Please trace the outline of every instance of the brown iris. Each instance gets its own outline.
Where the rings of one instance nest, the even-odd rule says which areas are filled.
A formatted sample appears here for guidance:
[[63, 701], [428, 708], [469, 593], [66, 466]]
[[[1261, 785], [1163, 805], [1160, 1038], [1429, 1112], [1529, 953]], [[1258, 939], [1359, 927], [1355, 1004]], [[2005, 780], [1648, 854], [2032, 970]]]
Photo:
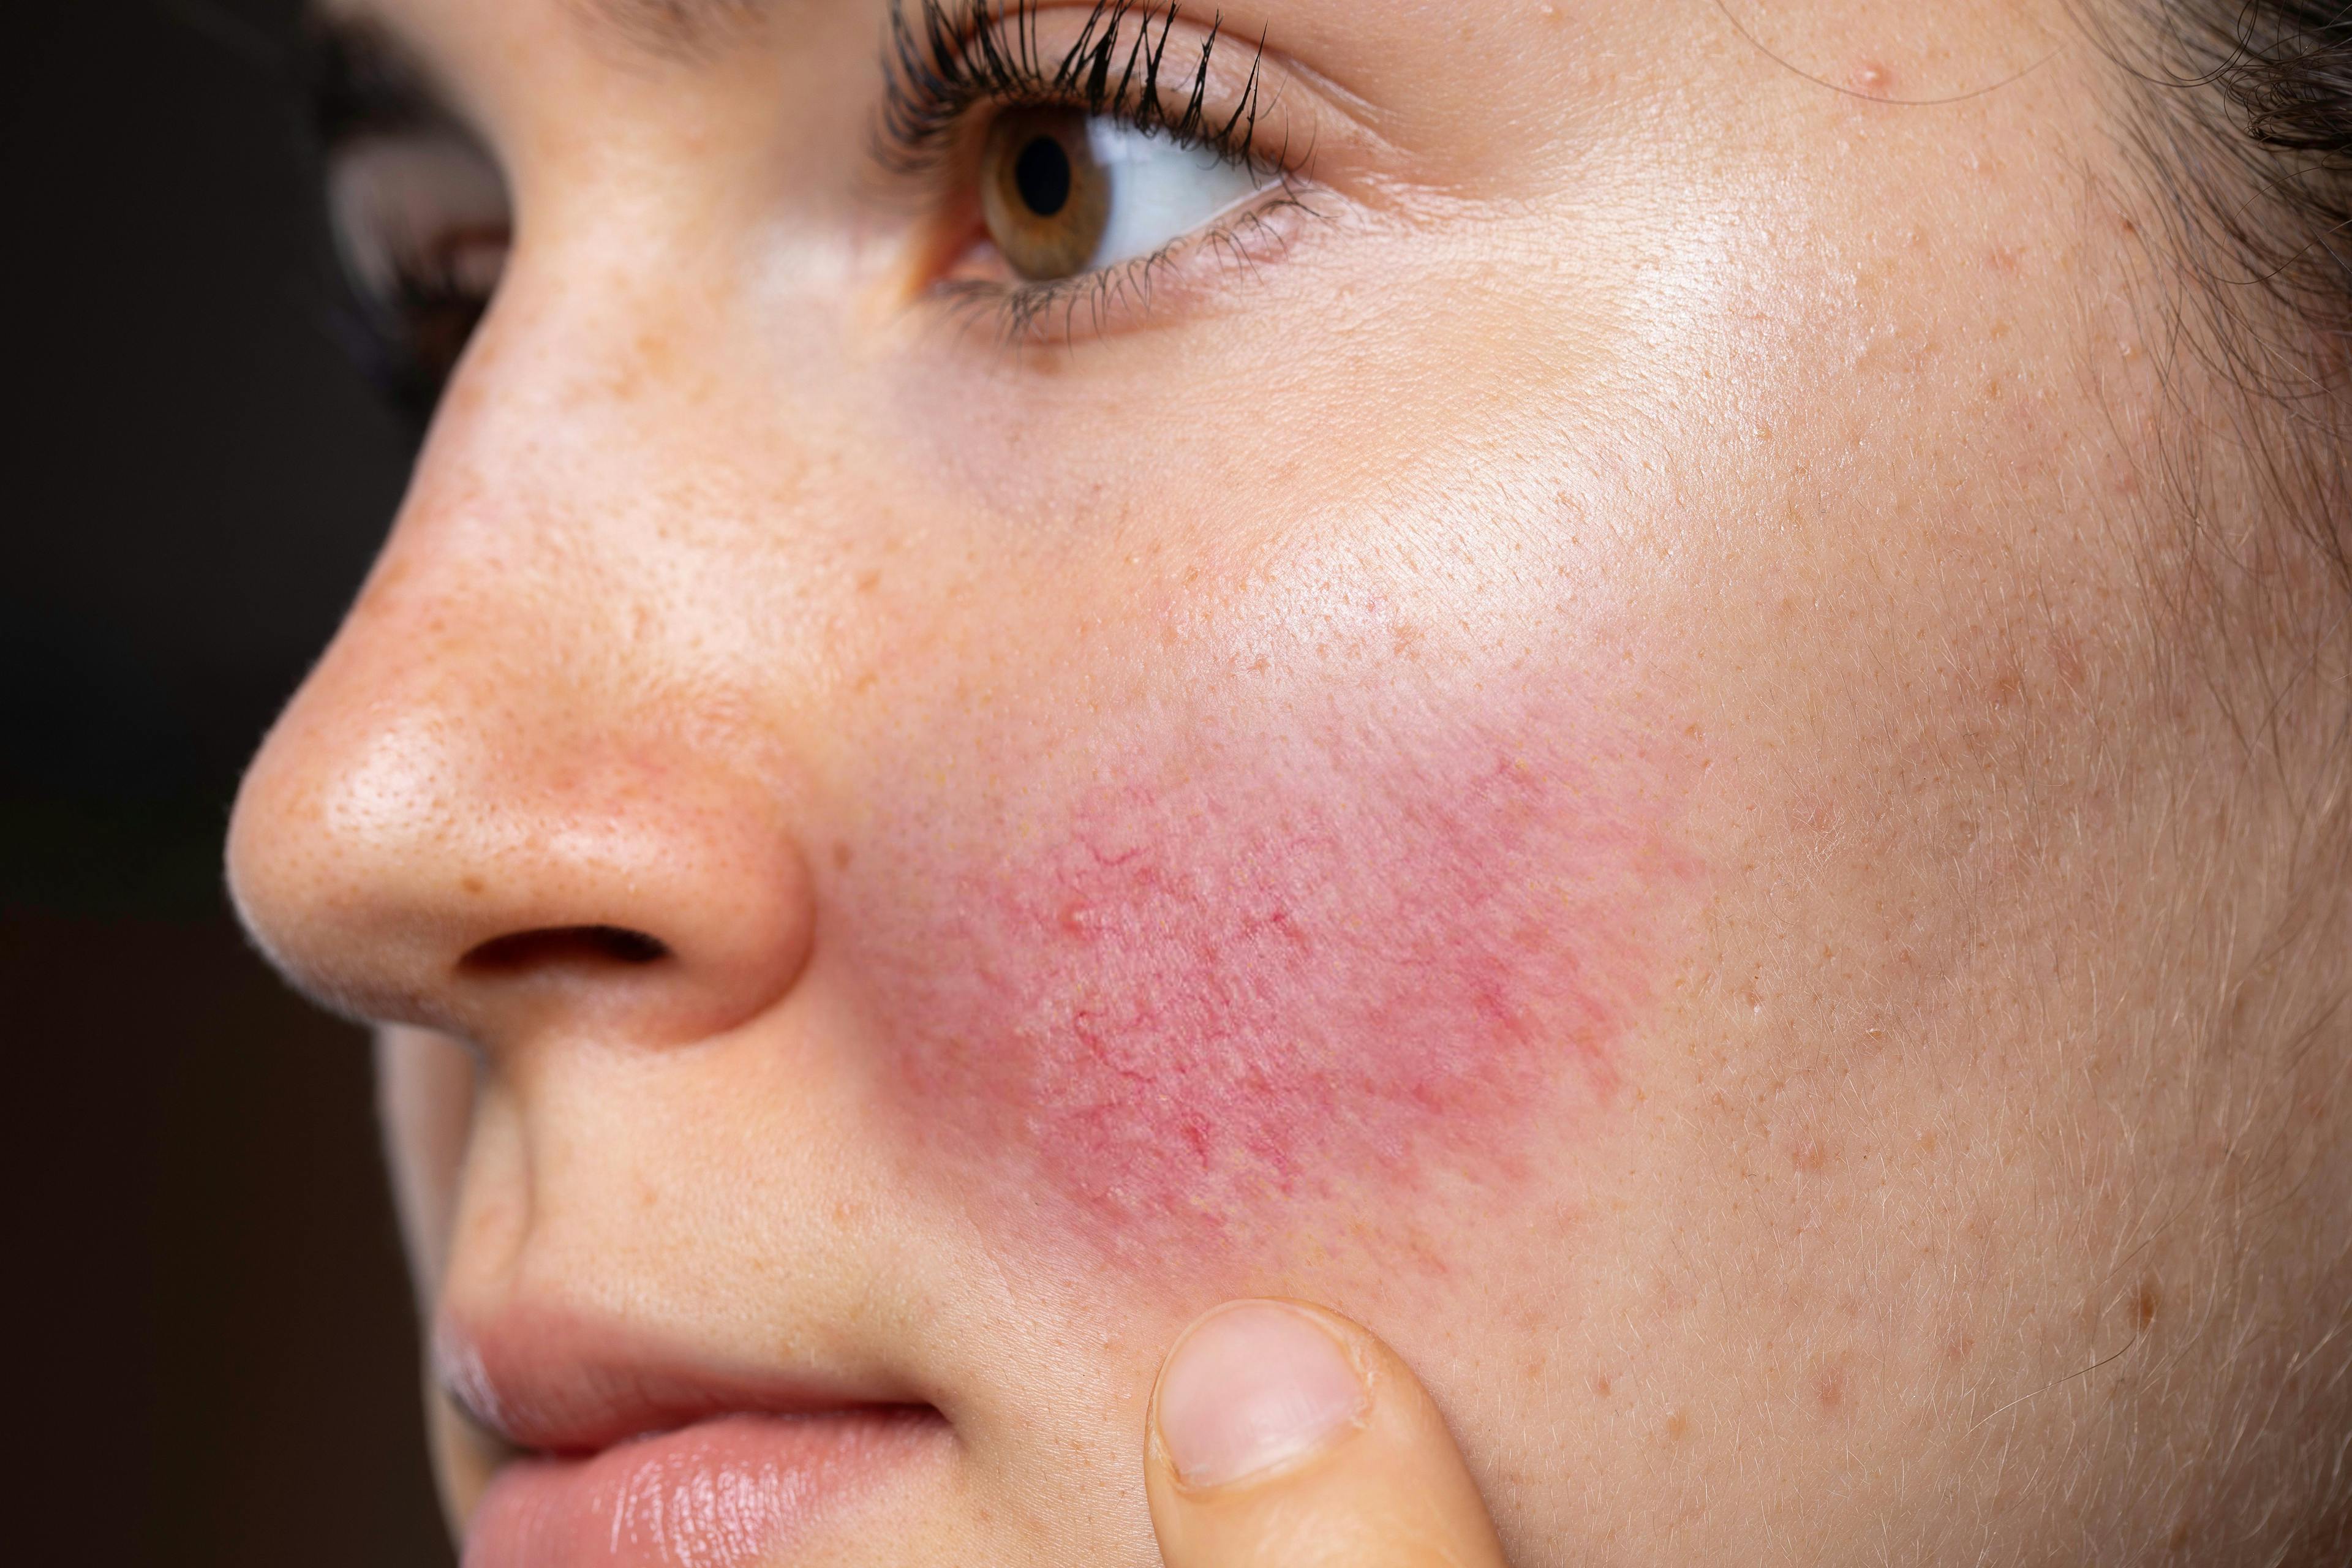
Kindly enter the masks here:
[[981, 178], [983, 215], [989, 235], [1013, 270], [1024, 279], [1040, 281], [1070, 278], [1088, 269], [1101, 243], [1110, 213], [1109, 181], [1090, 150], [1088, 116], [1069, 110], [1024, 109], [1001, 113], [991, 127], [982, 153]]

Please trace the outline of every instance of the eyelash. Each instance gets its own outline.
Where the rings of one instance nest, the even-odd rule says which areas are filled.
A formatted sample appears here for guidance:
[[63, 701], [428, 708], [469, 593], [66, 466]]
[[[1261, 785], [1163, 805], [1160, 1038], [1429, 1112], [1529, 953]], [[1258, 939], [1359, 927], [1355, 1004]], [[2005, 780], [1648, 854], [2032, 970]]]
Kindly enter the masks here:
[[976, 108], [1060, 108], [1118, 119], [1139, 131], [1159, 132], [1258, 170], [1255, 138], [1264, 45], [1258, 44], [1239, 101], [1220, 123], [1205, 107], [1212, 62], [1225, 36], [1219, 17], [1202, 43], [1179, 113], [1171, 119], [1160, 86], [1181, 5], [1177, 0], [1097, 0], [1073, 45], [1051, 63], [1038, 49], [1035, 0], [964, 0], [959, 20], [942, 0], [917, 0], [919, 22], [909, 22], [907, 0], [892, 0], [879, 154], [887, 167], [915, 174], [934, 171], [965, 118]]
[[[1096, 0], [1071, 46], [1054, 56], [1041, 50], [1037, 35], [1038, 0], [892, 0], [885, 65], [886, 94], [876, 133], [877, 159], [890, 172], [946, 184], [960, 172], [957, 155], [974, 117], [1020, 109], [1062, 109], [1107, 119], [1213, 153], [1265, 183], [1271, 194], [1209, 232], [1181, 237], [1160, 251], [1089, 274], [1046, 282], [950, 282], [939, 289], [952, 305], [992, 317], [1006, 342], [1073, 333], [1082, 313], [1101, 324], [1123, 298], [1142, 299], [1180, 251], [1222, 249], [1243, 265], [1255, 264], [1253, 237], [1280, 237], [1272, 220], [1285, 210], [1306, 210], [1298, 190], [1302, 161], [1262, 150], [1257, 125], [1263, 105], [1263, 37], [1254, 47], [1245, 79], [1230, 110], [1213, 111], [1207, 100], [1216, 51], [1229, 39], [1219, 16], [1198, 48], [1171, 59], [1181, 0]], [[1173, 94], [1168, 67], [1190, 68]], [[1043, 331], [1058, 319], [1061, 333]]]
[[[1263, 38], [1255, 47], [1244, 81], [1229, 110], [1211, 108], [1212, 64], [1230, 38], [1216, 17], [1196, 52], [1174, 39], [1181, 0], [1096, 0], [1068, 48], [1048, 56], [1038, 43], [1039, 0], [892, 0], [885, 66], [886, 91], [874, 138], [877, 159], [892, 174], [929, 180], [946, 211], [975, 119], [1018, 109], [1059, 109], [1108, 119], [1213, 153], [1264, 183], [1267, 195], [1210, 230], [1180, 237], [1160, 251], [1074, 278], [1041, 282], [943, 280], [936, 290], [953, 309], [991, 316], [1008, 342], [1037, 336], [1058, 316], [1067, 335], [1087, 312], [1099, 327], [1123, 300], [1141, 300], [1181, 251], [1220, 250], [1248, 267], [1282, 237], [1273, 220], [1286, 210], [1306, 210], [1297, 184], [1304, 161], [1261, 150]], [[422, 425], [437, 399], [449, 363], [488, 303], [447, 266], [411, 254], [399, 257], [389, 297], [355, 299], [341, 324], [362, 369], [400, 413]], [[306, 62], [311, 98], [329, 147], [362, 133], [403, 131], [420, 110], [369, 108], [370, 91], [394, 104], [427, 101], [395, 52], [372, 41], [355, 58], [331, 48]]]

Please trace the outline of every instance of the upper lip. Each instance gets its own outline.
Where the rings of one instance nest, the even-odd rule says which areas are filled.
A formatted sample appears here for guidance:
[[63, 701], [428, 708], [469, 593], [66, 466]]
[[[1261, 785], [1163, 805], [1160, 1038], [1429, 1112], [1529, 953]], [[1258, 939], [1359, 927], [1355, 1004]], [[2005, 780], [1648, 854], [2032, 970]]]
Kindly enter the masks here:
[[435, 1335], [435, 1365], [442, 1389], [475, 1423], [515, 1448], [556, 1454], [590, 1454], [634, 1438], [730, 1415], [898, 1415], [930, 1408], [916, 1391], [884, 1380], [812, 1367], [754, 1367], [605, 1318], [555, 1309], [514, 1304], [486, 1319], [468, 1321], [446, 1313]]

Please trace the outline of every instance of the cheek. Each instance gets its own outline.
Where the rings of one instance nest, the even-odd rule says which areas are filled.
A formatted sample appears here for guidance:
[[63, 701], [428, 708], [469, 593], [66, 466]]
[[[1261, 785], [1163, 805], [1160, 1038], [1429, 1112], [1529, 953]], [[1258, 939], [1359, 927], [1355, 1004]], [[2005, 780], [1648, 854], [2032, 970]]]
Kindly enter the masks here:
[[1307, 1205], [1408, 1199], [1449, 1178], [1511, 1182], [1610, 1101], [1620, 1079], [1617, 1043], [1649, 998], [1662, 903], [1693, 871], [1668, 841], [1670, 772], [1569, 705], [1473, 701], [1458, 711], [1342, 715], [1251, 728], [1192, 721], [1180, 747], [1135, 742], [1090, 761], [1082, 784], [1003, 814], [984, 837], [898, 846], [888, 908], [856, 923], [874, 942], [862, 956], [891, 1086], [910, 1130], [1012, 1213], [1043, 1216], [1114, 1253], [1234, 1247], [1296, 1223]]

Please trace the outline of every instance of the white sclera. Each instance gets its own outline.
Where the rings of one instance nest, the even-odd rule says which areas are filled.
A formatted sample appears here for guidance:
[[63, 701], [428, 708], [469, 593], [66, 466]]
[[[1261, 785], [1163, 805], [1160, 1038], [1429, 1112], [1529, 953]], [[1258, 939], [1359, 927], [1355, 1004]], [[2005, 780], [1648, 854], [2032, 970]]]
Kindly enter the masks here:
[[1150, 134], [1099, 115], [1087, 121], [1090, 152], [1110, 186], [1109, 219], [1088, 268], [1097, 269], [1149, 256], [1260, 194], [1266, 186], [1251, 168], [1202, 147], [1184, 145], [1165, 133]]

